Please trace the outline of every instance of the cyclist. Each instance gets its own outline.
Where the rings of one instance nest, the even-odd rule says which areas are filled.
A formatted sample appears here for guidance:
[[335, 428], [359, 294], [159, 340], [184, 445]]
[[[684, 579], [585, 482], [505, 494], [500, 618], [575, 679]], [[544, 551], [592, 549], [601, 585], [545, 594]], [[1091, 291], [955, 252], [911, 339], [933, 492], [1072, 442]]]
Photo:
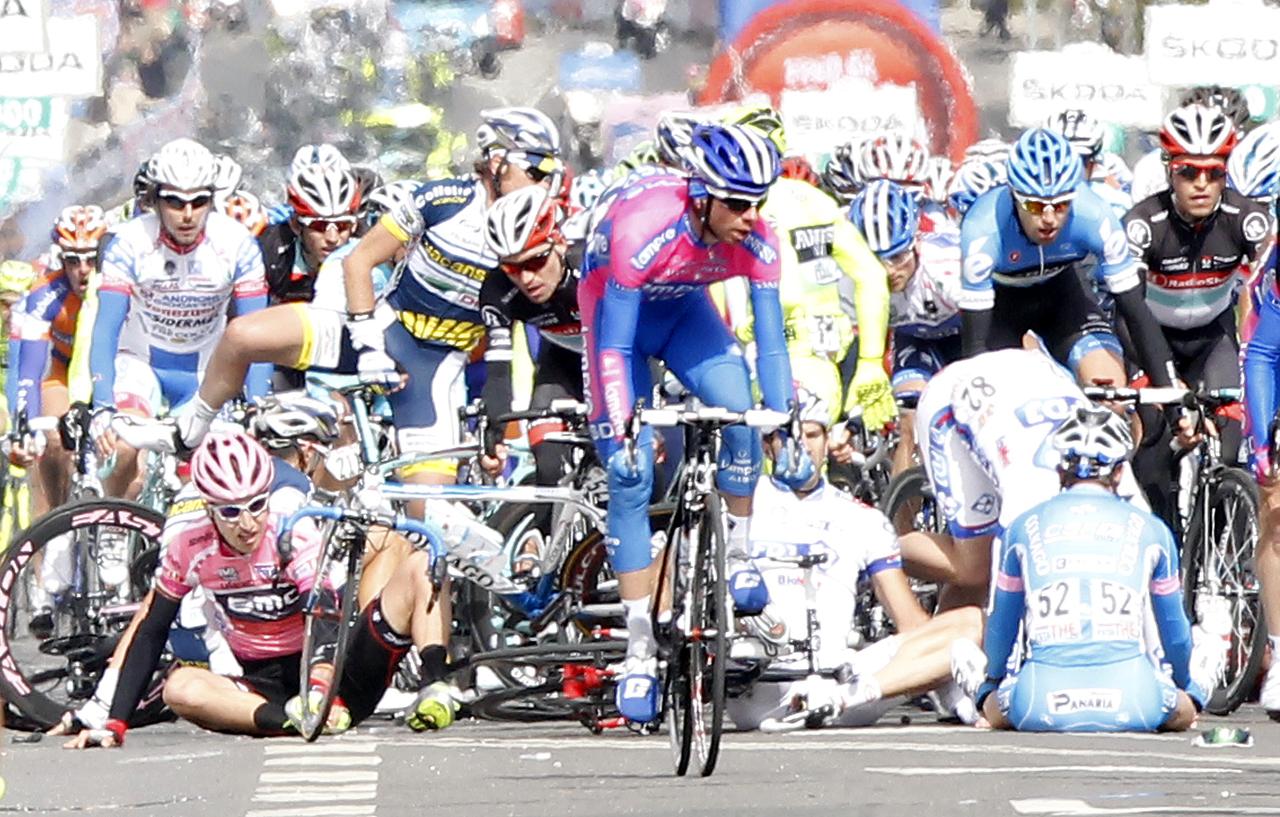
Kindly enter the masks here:
[[1232, 151], [1227, 162], [1227, 181], [1230, 188], [1262, 204], [1273, 206], [1280, 195], [1280, 123], [1272, 122], [1262, 125], [1249, 132]]
[[[816, 668], [821, 672], [853, 678], [839, 681], [832, 677], [753, 684], [743, 695], [728, 700], [727, 711], [739, 729], [755, 729], [765, 720], [782, 717], [797, 708], [813, 709], [829, 702], [835, 710], [829, 724], [861, 727], [875, 722], [905, 694], [951, 684], [950, 645], [957, 639], [974, 639], [982, 631], [982, 615], [977, 606], [951, 610], [931, 619], [920, 606], [903, 573], [897, 538], [881, 512], [857, 502], [822, 479], [820, 468], [827, 460], [827, 430], [839, 405], [839, 390], [826, 394], [799, 385], [804, 446], [816, 469], [806, 482], [787, 485], [775, 479], [760, 479], [754, 491], [755, 516], [750, 533], [751, 558], [758, 580], [749, 588], [740, 586], [735, 601], [764, 613], [740, 620], [775, 650], [809, 636], [810, 603], [816, 607]], [[848, 648], [845, 637], [858, 614], [858, 584], [861, 576], [869, 577], [878, 600], [888, 611], [899, 633], [858, 650]], [[804, 672], [809, 665], [805, 651], [781, 652], [768, 667]], [[954, 687], [947, 706], [958, 706], [962, 718], [972, 721], [973, 707]], [[826, 561], [806, 571], [787, 559], [825, 555]]]
[[[851, 351], [853, 336], [852, 325], [842, 306], [839, 284], [844, 278], [851, 282], [858, 329], [857, 361], [845, 406], [846, 413], [860, 406], [866, 428], [879, 430], [897, 415], [884, 359], [889, 294], [884, 269], [867, 247], [866, 243], [829, 196], [803, 180], [779, 177], [759, 211], [779, 239], [781, 254], [781, 276], [779, 291], [789, 352], [794, 357], [812, 357], [838, 367]], [[752, 107], [733, 112], [724, 122], [753, 129], [770, 140], [780, 156], [787, 152], [786, 137], [780, 115], [770, 107]], [[746, 296], [739, 287], [737, 299], [730, 298], [730, 312], [740, 340], [750, 343], [753, 331]]]
[[1005, 160], [979, 157], [965, 159], [956, 170], [948, 185], [947, 198], [948, 205], [958, 224], [977, 198], [989, 190], [1005, 185], [1008, 180]]
[[[62, 417], [70, 406], [68, 375], [77, 318], [91, 278], [95, 274], [101, 246], [108, 232], [103, 210], [96, 206], [72, 205], [61, 212], [52, 230], [51, 264], [23, 301], [11, 337], [11, 351], [16, 363], [8, 388], [9, 405], [21, 428], [31, 419], [43, 415]], [[36, 518], [66, 499], [72, 458], [55, 434], [38, 438], [29, 431], [16, 440], [8, 455], [11, 463], [28, 469], [38, 460], [33, 501]]]
[[[559, 134], [547, 116], [533, 109], [505, 108], [486, 112], [477, 137], [482, 150], [475, 177], [427, 182], [417, 190], [413, 208], [399, 207], [386, 214], [343, 258], [347, 320], [331, 308], [294, 304], [230, 326], [189, 413], [178, 420], [182, 445], [192, 446], [202, 437], [219, 407], [236, 393], [236, 384], [251, 361], [264, 360], [288, 367], [355, 373], [367, 384], [400, 385], [399, 366], [408, 373], [406, 385], [388, 396], [402, 454], [414, 454], [454, 445], [459, 435], [456, 408], [464, 402], [462, 377], [468, 354], [484, 335], [478, 299], [483, 279], [496, 267], [496, 259], [485, 243], [484, 214], [488, 202], [521, 187], [540, 183], [559, 184]], [[406, 469], [402, 476], [408, 481], [444, 484], [454, 481], [456, 462], [433, 459]], [[375, 308], [373, 269], [405, 254], [404, 273], [397, 278], [382, 306]]]
[[[12, 309], [26, 297], [37, 275], [36, 270], [31, 264], [15, 260], [0, 261], [0, 330], [6, 338], [12, 336]], [[0, 385], [5, 385], [8, 395], [7, 382], [9, 375], [9, 369], [16, 358], [11, 356], [11, 351], [7, 342], [0, 345]], [[6, 410], [2, 417], [4, 429], [9, 427], [9, 416]], [[11, 399], [7, 408], [12, 409]]]
[[953, 231], [955, 226], [941, 205], [928, 199], [926, 194], [930, 179], [930, 159], [927, 149], [918, 139], [897, 131], [889, 131], [877, 137], [862, 141], [858, 151], [859, 176], [864, 184], [879, 179], [894, 181], [915, 196], [921, 212], [921, 228], [924, 232]]
[[268, 226], [268, 217], [257, 196], [247, 191], [237, 191], [227, 197], [222, 206], [222, 212], [243, 225], [254, 237], [259, 239]]
[[[1119, 474], [1133, 444], [1128, 423], [1104, 407], [1077, 405], [1051, 438], [1045, 454], [1056, 453], [1063, 492], [1019, 514], [1002, 538], [992, 613], [987, 624], [984, 655], [957, 656], [957, 674], [971, 687], [984, 675], [976, 695], [987, 721], [994, 727], [1033, 731], [1182, 731], [1191, 727], [1211, 688], [1210, 640], [1194, 659], [1191, 628], [1184, 611], [1177, 552], [1167, 526], [1116, 495]], [[1164, 659], [1172, 668], [1172, 678], [1150, 659], [1145, 634], [1148, 616], [1154, 618]], [[1007, 675], [1006, 666], [1022, 627], [1028, 652], [1018, 671]], [[1224, 644], [1218, 638], [1219, 662], [1225, 661]]]
[[[556, 399], [583, 400], [581, 327], [577, 291], [583, 251], [582, 244], [568, 245], [562, 235], [563, 211], [545, 188], [534, 185], [514, 192], [496, 201], [486, 216], [487, 244], [499, 259], [499, 272], [489, 274], [481, 289], [480, 303], [488, 340], [484, 358], [488, 369], [482, 395], [494, 432], [502, 434], [496, 418], [512, 409], [512, 328], [517, 321], [540, 332], [530, 406], [530, 410], [546, 409]], [[563, 443], [543, 442], [546, 434], [564, 430], [559, 420], [532, 421], [527, 432], [536, 464], [537, 485], [557, 485], [572, 454], [572, 447]], [[500, 464], [496, 457], [485, 464], [492, 468]], [[487, 441], [491, 454], [496, 440]]]
[[[766, 405], [785, 410], [792, 391], [778, 295], [779, 249], [771, 228], [760, 217], [759, 209], [778, 173], [778, 155], [773, 143], [748, 127], [707, 124], [695, 129], [685, 156], [691, 175], [661, 174], [638, 180], [625, 195], [614, 199], [590, 237], [579, 298], [586, 341], [584, 361], [592, 435], [608, 472], [609, 501], [607, 546], [618, 582], [629, 634], [626, 665], [617, 692], [620, 713], [633, 722], [651, 722], [658, 713], [657, 651], [652, 632], [651, 609], [654, 573], [647, 512], [653, 479], [653, 431], [643, 427], [632, 451], [623, 445], [634, 400], [650, 393], [648, 358], [659, 358], [702, 401], [738, 412], [750, 407], [751, 380], [741, 352], [706, 291], [710, 282], [744, 274], [752, 283], [758, 373]], [[760, 439], [748, 427], [730, 426], [724, 430], [717, 484], [727, 496], [729, 549], [744, 551], [752, 491], [761, 459]], [[784, 473], [802, 472], [813, 464], [800, 458], [784, 463]]]
[[1118, 218], [1122, 218], [1134, 204], [1128, 193], [1106, 177], [1103, 164], [1105, 133], [1103, 124], [1080, 109], [1064, 109], [1046, 120], [1044, 127], [1062, 134], [1072, 145], [1083, 164], [1084, 176], [1087, 186], [1109, 205]]
[[1123, 228], [1108, 207], [1083, 183], [1083, 165], [1064, 136], [1042, 129], [1025, 130], [1008, 154], [1008, 185], [983, 194], [969, 209], [962, 224], [963, 284], [961, 303], [964, 351], [967, 356], [990, 349], [1017, 348], [1029, 329], [1043, 338], [1055, 359], [1071, 368], [1081, 382], [1126, 382], [1119, 344], [1098, 304], [1073, 268], [1087, 258], [1094, 258], [1131, 335], [1140, 361], [1156, 385], [1169, 385], [1173, 377], [1168, 347], [1143, 297], [1138, 265], [1126, 250]]
[[[890, 289], [890, 324], [893, 334], [893, 391], [896, 398], [917, 398], [931, 376], [961, 356], [959, 302], [960, 290], [960, 249], [952, 233], [922, 233], [915, 196], [893, 182], [879, 179], [870, 183], [854, 201], [849, 214], [887, 270]], [[905, 410], [899, 427], [901, 436], [894, 460], [894, 472], [910, 467], [914, 450], [913, 423], [914, 412]]]
[[[1194, 104], [1218, 109], [1230, 120], [1238, 139], [1244, 136], [1251, 117], [1247, 101], [1238, 89], [1214, 85], [1210, 86], [1198, 86], [1183, 94], [1177, 104], [1179, 108]], [[1158, 146], [1142, 156], [1134, 165], [1132, 174], [1131, 193], [1135, 202], [1141, 201], [1166, 189], [1170, 184], [1162, 147]]]
[[346, 243], [356, 231], [361, 195], [355, 176], [349, 168], [333, 163], [295, 161], [285, 190], [291, 214], [287, 220], [267, 228], [259, 238], [271, 304], [311, 301], [318, 271], [329, 254]]
[[[136, 452], [117, 438], [109, 423], [117, 411], [155, 415], [165, 405], [175, 410], [191, 399], [210, 356], [229, 319], [261, 309], [266, 304], [266, 289], [259, 247], [245, 228], [220, 212], [212, 212], [214, 165], [212, 154], [203, 146], [185, 137], [166, 144], [151, 160], [149, 171], [157, 211], [123, 224], [105, 250], [89, 355], [92, 372], [94, 413], [90, 431], [103, 458], [116, 453], [115, 467], [103, 484], [109, 496], [125, 496], [138, 473]], [[259, 367], [244, 381], [251, 396], [266, 392], [268, 370]], [[117, 388], [128, 396], [118, 402], [112, 393]]]
[[[319, 530], [305, 519], [294, 527], [291, 542], [294, 553], [283, 565], [276, 538], [285, 519], [306, 500], [296, 487], [275, 484], [275, 464], [263, 446], [241, 431], [210, 435], [192, 458], [192, 486], [185, 510], [168, 518], [162, 535], [164, 551], [154, 596], [126, 651], [105, 729], [84, 731], [67, 744], [71, 748], [122, 746], [129, 718], [153, 672], [182, 598], [198, 587], [206, 588], [216, 603], [217, 622], [244, 672], [239, 678], [223, 677], [203, 668], [183, 665], [167, 676], [164, 701], [181, 717], [210, 730], [257, 735], [281, 734], [297, 726], [302, 703], [297, 698], [303, 635], [302, 598], [311, 590], [322, 542]], [[329, 724], [337, 732], [371, 715], [399, 661], [414, 644], [411, 635], [434, 595], [425, 553], [414, 553], [360, 615]], [[320, 665], [310, 668], [313, 690], [331, 682]]]
[[[1231, 121], [1217, 108], [1189, 105], [1170, 112], [1160, 135], [1169, 177], [1169, 188], [1138, 203], [1124, 219], [1131, 252], [1146, 271], [1146, 299], [1171, 350], [1175, 368], [1182, 381], [1212, 389], [1240, 387], [1235, 299], [1241, 284], [1253, 276], [1274, 241], [1274, 224], [1269, 209], [1226, 187], [1227, 159], [1237, 141]], [[1169, 442], [1172, 431], [1159, 415], [1143, 413], [1146, 438], [1133, 463], [1156, 513], [1170, 526], [1177, 529], [1174, 461]], [[1225, 462], [1236, 463], [1242, 434], [1239, 421], [1229, 420], [1222, 431], [1222, 455]]]

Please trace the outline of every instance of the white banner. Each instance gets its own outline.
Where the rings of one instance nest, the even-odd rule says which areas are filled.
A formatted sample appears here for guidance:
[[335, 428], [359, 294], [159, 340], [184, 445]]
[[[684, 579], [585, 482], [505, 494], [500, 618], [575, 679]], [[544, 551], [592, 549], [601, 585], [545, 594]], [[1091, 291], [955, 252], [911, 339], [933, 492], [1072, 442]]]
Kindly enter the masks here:
[[48, 19], [48, 7], [47, 0], [0, 0], [0, 53], [16, 52], [45, 51], [48, 47], [46, 24]]
[[1121, 56], [1102, 44], [1082, 43], [1064, 47], [1061, 51], [1021, 52], [1013, 55], [1009, 92], [1009, 124], [1016, 127], [1039, 127], [1050, 116], [1066, 108], [1082, 109], [1103, 122], [1146, 129], [1158, 129], [1164, 116], [1163, 89], [1149, 82], [1144, 57]]
[[914, 86], [876, 85], [867, 80], [844, 80], [825, 90], [782, 91], [780, 108], [787, 136], [788, 149], [813, 158], [830, 153], [840, 144], [889, 131], [897, 131], [923, 138], [924, 134], [917, 106], [917, 95]]
[[1235, 86], [1257, 83], [1280, 75], [1280, 9], [1264, 7], [1258, 0], [1218, 0], [1205, 6], [1148, 6], [1146, 10], [1145, 40], [1147, 69], [1151, 83], [1167, 86], [1187, 86], [1217, 84]]
[[45, 165], [31, 162], [25, 159], [0, 156], [0, 218], [4, 218], [15, 205], [41, 198], [43, 191], [41, 181]]
[[102, 91], [102, 52], [98, 42], [98, 19], [90, 14], [73, 18], [51, 18], [47, 24], [53, 51], [40, 53], [0, 53], [0, 96], [60, 96], [83, 97], [100, 95]]
[[61, 99], [0, 97], [0, 156], [58, 162], [64, 160], [64, 144], [69, 119], [66, 101]]

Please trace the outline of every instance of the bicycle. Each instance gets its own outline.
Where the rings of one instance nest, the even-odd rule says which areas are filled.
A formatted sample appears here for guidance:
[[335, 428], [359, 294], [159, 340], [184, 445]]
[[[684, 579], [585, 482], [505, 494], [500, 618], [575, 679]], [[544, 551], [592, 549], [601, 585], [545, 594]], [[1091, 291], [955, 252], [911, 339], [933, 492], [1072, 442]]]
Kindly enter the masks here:
[[666, 663], [662, 679], [664, 716], [672, 748], [676, 775], [685, 776], [696, 753], [698, 773], [705, 778], [715, 771], [723, 728], [729, 635], [735, 629], [727, 594], [725, 520], [715, 480], [721, 428], [735, 424], [774, 429], [787, 424], [792, 430], [792, 446], [800, 439], [798, 411], [789, 414], [760, 408], [736, 413], [719, 407], [645, 408], [638, 402], [625, 434], [626, 449], [632, 457], [642, 424], [658, 428], [684, 428], [684, 458], [671, 493], [676, 499], [662, 552], [656, 599], [671, 599], [670, 622], [654, 621], [660, 663]]
[[[1219, 437], [1206, 433], [1194, 448], [1181, 452], [1175, 460], [1175, 474], [1182, 462], [1190, 462], [1189, 476], [1182, 487], [1185, 493], [1179, 509], [1184, 598], [1187, 615], [1195, 623], [1210, 598], [1223, 599], [1231, 611], [1232, 625], [1225, 674], [1204, 708], [1214, 714], [1229, 715], [1247, 699], [1257, 683], [1265, 653], [1267, 633], [1261, 604], [1259, 580], [1253, 571], [1259, 527], [1259, 503], [1256, 484], [1249, 472], [1223, 462]], [[1092, 400], [1162, 406], [1178, 405], [1197, 429], [1210, 420], [1221, 429], [1233, 407], [1238, 407], [1242, 393], [1240, 388], [1194, 391], [1177, 388], [1145, 388], [1085, 387], [1084, 394]]]

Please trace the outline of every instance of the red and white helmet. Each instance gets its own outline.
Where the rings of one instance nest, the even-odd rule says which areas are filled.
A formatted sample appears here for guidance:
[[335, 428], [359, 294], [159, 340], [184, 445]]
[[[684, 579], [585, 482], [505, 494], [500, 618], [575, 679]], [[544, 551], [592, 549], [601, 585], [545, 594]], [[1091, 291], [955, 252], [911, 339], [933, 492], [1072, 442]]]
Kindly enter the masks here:
[[499, 257], [510, 257], [557, 238], [560, 213], [557, 200], [541, 185], [531, 185], [512, 192], [498, 199], [490, 208], [486, 216], [486, 235], [489, 246]]
[[305, 164], [292, 173], [287, 188], [288, 203], [293, 207], [296, 214], [301, 217], [333, 218], [355, 214], [359, 206], [361, 196], [359, 186], [352, 172], [348, 169], [332, 165]]
[[338, 148], [328, 143], [320, 143], [318, 144], [306, 144], [297, 149], [291, 161], [290, 170], [290, 177], [294, 176], [303, 167], [311, 164], [337, 167], [350, 170], [351, 166], [349, 161]]
[[222, 504], [240, 501], [265, 494], [270, 488], [274, 479], [274, 464], [266, 449], [256, 440], [239, 428], [226, 432], [211, 433], [193, 455], [191, 462], [191, 476], [197, 490], [209, 503]]
[[223, 212], [243, 225], [255, 236], [261, 235], [268, 225], [268, 216], [257, 197], [248, 191], [239, 191], [228, 196], [222, 206]]
[[1237, 142], [1237, 133], [1231, 120], [1220, 108], [1194, 104], [1189, 104], [1174, 110], [1167, 116], [1160, 134], [1161, 147], [1166, 159], [1186, 155], [1228, 157]]
[[106, 233], [107, 227], [103, 210], [95, 205], [73, 205], [63, 209], [55, 223], [52, 233], [53, 240], [64, 250], [97, 250], [100, 242]]
[[859, 166], [862, 177], [867, 181], [878, 179], [887, 179], [903, 185], [923, 185], [926, 181], [926, 169], [929, 156], [928, 151], [917, 139], [899, 132], [889, 132], [881, 136], [864, 141], [860, 147]]

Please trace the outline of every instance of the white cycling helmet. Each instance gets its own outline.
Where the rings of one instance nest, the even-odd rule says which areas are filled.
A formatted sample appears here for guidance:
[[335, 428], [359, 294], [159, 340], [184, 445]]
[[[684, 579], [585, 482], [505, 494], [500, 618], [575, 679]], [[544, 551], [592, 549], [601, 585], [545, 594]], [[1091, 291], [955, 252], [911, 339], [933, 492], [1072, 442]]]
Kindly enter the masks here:
[[1161, 149], [1166, 160], [1184, 155], [1227, 157], [1237, 143], [1237, 133], [1231, 120], [1220, 108], [1191, 104], [1172, 110], [1165, 119], [1160, 135]]
[[923, 145], [916, 139], [900, 132], [889, 132], [877, 137], [864, 141], [859, 148], [859, 170], [863, 180], [887, 179], [903, 185], [922, 186], [925, 182], [929, 154]]
[[225, 504], [259, 496], [268, 492], [274, 480], [274, 464], [266, 449], [241, 429], [236, 428], [228, 432], [216, 432], [209, 434], [191, 458], [191, 478], [197, 490], [210, 504]]
[[1247, 134], [1233, 150], [1228, 160], [1228, 181], [1232, 188], [1248, 197], [1266, 200], [1274, 199], [1280, 192], [1280, 123], [1271, 122], [1262, 125]]
[[688, 111], [667, 111], [661, 115], [655, 128], [654, 145], [661, 161], [670, 167], [683, 168], [682, 150], [690, 144], [694, 128], [706, 120], [696, 113]]
[[334, 404], [309, 396], [305, 391], [279, 392], [259, 400], [257, 413], [253, 417], [253, 433], [266, 448], [286, 448], [295, 444], [298, 439], [309, 438], [323, 444], [330, 444], [337, 439], [339, 412]]
[[1109, 476], [1130, 454], [1134, 442], [1129, 423], [1117, 414], [1102, 406], [1081, 406], [1058, 427], [1050, 440], [1060, 456], [1059, 470], [1083, 479]]
[[179, 138], [167, 143], [151, 158], [148, 168], [148, 175], [156, 188], [165, 187], [182, 191], [192, 191], [202, 189], [212, 190], [215, 185], [215, 158], [207, 148], [195, 141], [187, 138]]
[[1004, 161], [1008, 156], [1011, 145], [998, 138], [991, 137], [979, 141], [966, 148], [964, 156], [965, 160], [972, 158], [990, 158]]
[[225, 154], [216, 154], [214, 158], [214, 182], [215, 194], [224, 199], [236, 190], [242, 180], [242, 166], [230, 156]]
[[506, 107], [481, 111], [482, 122], [476, 132], [476, 144], [483, 154], [494, 149], [521, 152], [525, 151], [558, 158], [560, 151], [560, 133], [554, 122], [544, 113], [532, 107]]
[[319, 164], [306, 164], [290, 177], [287, 193], [288, 202], [299, 217], [333, 218], [352, 215], [357, 211], [360, 201], [360, 188], [353, 174], [349, 169]]
[[1082, 161], [1096, 161], [1101, 153], [1106, 134], [1103, 124], [1081, 109], [1066, 109], [1048, 117], [1044, 125], [1046, 129], [1055, 131], [1066, 137]]
[[965, 160], [956, 170], [948, 185], [947, 198], [948, 202], [955, 211], [963, 215], [978, 197], [989, 190], [1007, 183], [1007, 172], [1005, 159], [992, 159], [981, 157], [973, 157]]
[[361, 214], [367, 217], [380, 217], [382, 214], [404, 210], [415, 210], [415, 195], [420, 186], [419, 182], [411, 180], [401, 180], [382, 185], [371, 191], [361, 204]]
[[302, 145], [295, 153], [291, 161], [289, 174], [292, 178], [304, 165], [320, 165], [350, 170], [351, 166], [349, 161], [337, 147], [327, 143]]
[[524, 251], [556, 239], [559, 234], [559, 209], [556, 201], [545, 188], [539, 185], [531, 185], [512, 192], [500, 198], [490, 207], [486, 216], [486, 239], [491, 250], [501, 258], [516, 256]]
[[602, 172], [598, 169], [592, 169], [574, 177], [570, 185], [569, 200], [574, 207], [580, 210], [587, 210], [591, 209], [608, 187]]
[[927, 198], [939, 204], [945, 204], [947, 200], [947, 194], [950, 181], [954, 174], [954, 167], [948, 156], [931, 156], [926, 164], [924, 192]]

